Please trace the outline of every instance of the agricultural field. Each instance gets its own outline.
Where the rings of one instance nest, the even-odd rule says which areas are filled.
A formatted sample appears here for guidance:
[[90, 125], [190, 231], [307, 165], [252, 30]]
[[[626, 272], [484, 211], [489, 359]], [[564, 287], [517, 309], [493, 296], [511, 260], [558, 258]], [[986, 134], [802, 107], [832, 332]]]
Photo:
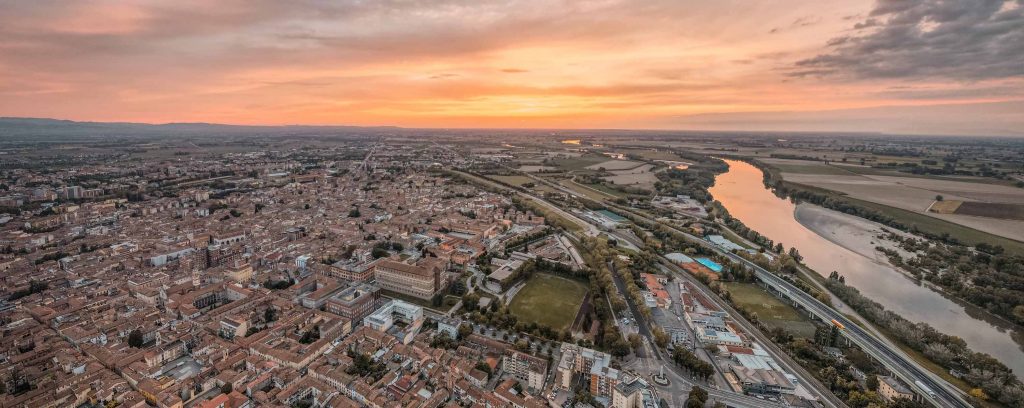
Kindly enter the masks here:
[[793, 307], [785, 303], [755, 284], [730, 282], [724, 284], [731, 294], [734, 303], [756, 314], [759, 320], [771, 328], [781, 328], [788, 331], [798, 337], [813, 339], [815, 331], [815, 326], [808, 318], [801, 314]]
[[578, 170], [587, 170], [588, 166], [608, 161], [608, 157], [601, 155], [582, 155], [574, 157], [564, 157], [552, 158], [547, 165], [556, 167], [567, 171]]
[[586, 283], [554, 275], [537, 273], [533, 275], [526, 284], [513, 299], [510, 304], [510, 311], [522, 321], [527, 322], [534, 322], [540, 325], [545, 325], [559, 331], [569, 328], [574, 321], [588, 291]]
[[619, 152], [629, 155], [637, 156], [647, 160], [654, 160], [677, 161], [681, 158], [673, 152], [668, 150], [650, 149], [619, 149]]
[[[981, 218], [939, 214], [926, 214], [918, 212], [909, 211], [894, 207], [852, 198], [843, 198], [851, 203], [873, 210], [892, 218], [897, 219], [907, 225], [915, 226], [919, 230], [935, 234], [948, 234], [969, 245], [974, 245], [981, 242], [1001, 246], [1011, 253], [1024, 255], [1024, 242], [1012, 239], [941, 219], [947, 216], [956, 217], [960, 219], [977, 220], [990, 223], [989, 228], [995, 227], [995, 224], [1011, 224], [1016, 225], [1016, 221], [988, 220]], [[1011, 225], [1006, 233], [1010, 234], [1014, 232]]]
[[856, 174], [846, 169], [846, 166], [841, 167], [824, 163], [824, 162], [805, 160], [796, 160], [774, 159], [757, 159], [775, 168], [784, 174], [806, 174], [829, 175], [843, 175], [848, 176]]
[[584, 197], [600, 202], [606, 199], [615, 197], [610, 193], [606, 194], [604, 191], [607, 187], [595, 184], [581, 184], [577, 182], [569, 180], [561, 181], [562, 185], [571, 190]]
[[[1014, 209], [1024, 202], [1024, 189], [997, 184], [932, 178], [877, 175], [844, 175], [782, 172], [782, 178], [787, 181], [838, 192], [851, 198], [924, 215], [957, 224], [986, 233], [1024, 242], [1024, 220], [1012, 215], [1020, 213]], [[963, 210], [946, 208], [953, 202], [973, 202]], [[938, 196], [951, 203], [933, 207]], [[1002, 213], [1005, 219], [985, 217]], [[1004, 203], [1013, 205], [992, 205], [995, 203]]]
[[1011, 220], [1024, 220], [1024, 204], [998, 203], [974, 202], [963, 202], [957, 207], [953, 213], [957, 214]]
[[554, 167], [539, 165], [522, 165], [517, 169], [524, 172], [533, 172], [554, 171], [559, 169]]
[[587, 166], [587, 169], [594, 170], [600, 170], [602, 169], [606, 171], [627, 170], [639, 167], [645, 163], [629, 160], [609, 160]]
[[619, 185], [647, 187], [658, 181], [654, 171], [654, 166], [648, 164], [644, 164], [636, 167], [624, 170], [611, 171], [612, 176], [603, 177], [603, 179], [614, 184]]
[[936, 201], [929, 207], [928, 211], [935, 213], [944, 214], [954, 214], [957, 210], [965, 201], [949, 200], [945, 200], [943, 201]]
[[532, 190], [533, 192], [541, 194], [552, 193], [560, 193], [560, 191], [546, 184], [540, 183], [536, 183]]
[[513, 175], [488, 175], [487, 177], [510, 185], [517, 186], [521, 186], [525, 184], [532, 183], [536, 183], [536, 181], [527, 176]]
[[620, 191], [603, 184], [585, 184], [584, 186], [591, 188], [600, 192], [613, 198], [626, 196], [626, 194]]

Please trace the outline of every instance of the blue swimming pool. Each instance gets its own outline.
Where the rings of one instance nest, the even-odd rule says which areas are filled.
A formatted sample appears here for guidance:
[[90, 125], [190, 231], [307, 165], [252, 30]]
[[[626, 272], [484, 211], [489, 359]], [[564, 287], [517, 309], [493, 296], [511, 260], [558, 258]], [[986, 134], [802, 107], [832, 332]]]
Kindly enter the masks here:
[[696, 258], [695, 260], [699, 263], [705, 266], [711, 270], [716, 273], [720, 273], [723, 267], [719, 264], [707, 258]]

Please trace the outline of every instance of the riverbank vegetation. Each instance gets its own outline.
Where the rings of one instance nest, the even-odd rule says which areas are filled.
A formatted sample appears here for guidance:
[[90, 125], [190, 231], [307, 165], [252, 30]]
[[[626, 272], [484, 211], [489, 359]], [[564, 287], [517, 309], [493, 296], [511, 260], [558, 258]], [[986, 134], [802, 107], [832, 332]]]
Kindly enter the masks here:
[[[973, 249], [950, 236], [924, 236], [937, 241], [930, 244], [925, 240], [904, 238], [903, 248], [911, 252], [918, 251], [926, 254], [912, 262], [922, 279], [929, 279], [940, 286], [952, 288], [954, 294], [984, 302], [982, 307], [1002, 315], [1009, 314], [1014, 321], [1018, 321], [1015, 312], [1024, 315], [1022, 308], [1017, 308], [1022, 298], [1019, 294], [1024, 276], [1024, 262], [1016, 256], [1006, 255], [1004, 247], [983, 242], [976, 243]], [[973, 387], [972, 396], [978, 402], [988, 398], [1009, 406], [1019, 406], [1024, 403], [1024, 388], [1009, 368], [989, 355], [970, 350], [962, 339], [941, 333], [925, 323], [912, 323], [861, 295], [856, 289], [846, 286], [841, 276], [836, 275], [826, 281], [826, 289], [852, 307], [866, 319], [893, 334], [896, 339], [946, 369], [951, 369]], [[907, 227], [884, 214], [865, 208], [858, 208], [819, 189], [792, 188], [762, 163], [755, 163], [765, 174], [765, 184], [782, 197], [805, 201], [920, 234], [919, 230]], [[724, 224], [749, 240], [780, 253], [774, 263], [761, 256], [740, 254], [783, 277], [790, 277], [801, 267], [799, 254], [784, 253], [784, 246], [748, 228], [740, 220], [733, 218], [719, 203], [712, 203], [712, 216], [720, 218]], [[806, 283], [796, 279], [788, 279], [793, 282]], [[809, 293], [808, 288], [797, 286]]]
[[980, 244], [973, 249], [967, 247], [927, 241], [890, 232], [885, 238], [897, 243], [903, 249], [916, 255], [906, 259], [898, 251], [879, 247], [875, 249], [887, 255], [890, 262], [918, 279], [933, 283], [954, 295], [1016, 324], [1024, 324], [1024, 257], [1006, 255], [1001, 248]]
[[728, 170], [728, 165], [722, 160], [712, 157], [684, 152], [676, 152], [679, 156], [692, 163], [686, 170], [671, 168], [657, 174], [658, 181], [654, 184], [656, 192], [660, 195], [666, 196], [687, 195], [703, 203], [711, 201], [711, 196], [708, 192], [709, 188], [714, 185], [715, 177]]
[[[974, 230], [968, 234], [960, 230], [968, 228], [904, 210], [899, 214], [879, 210], [880, 204], [862, 202], [825, 190], [784, 181], [776, 168], [753, 159], [752, 164], [762, 169], [766, 186], [770, 187], [779, 196], [810, 203], [870, 220], [916, 235], [921, 238], [913, 238], [890, 232], [885, 238], [894, 242], [915, 255], [907, 259], [897, 251], [881, 247], [875, 248], [886, 255], [892, 264], [918, 279], [933, 283], [948, 293], [1018, 325], [1024, 324], [1024, 257], [1020, 251], [1021, 243]], [[750, 230], [736, 220], [724, 215], [725, 223], [756, 243], [770, 245], [771, 241]], [[923, 217], [925, 222], [917, 222]]]
[[900, 341], [945, 368], [950, 370], [980, 392], [972, 391], [972, 395], [984, 396], [1009, 406], [1024, 406], [1024, 387], [1011, 370], [1002, 363], [989, 355], [970, 350], [962, 339], [941, 333], [925, 323], [913, 323], [860, 294], [858, 290], [844, 284], [839, 278], [830, 278], [824, 283], [830, 292], [871, 322], [885, 329]]

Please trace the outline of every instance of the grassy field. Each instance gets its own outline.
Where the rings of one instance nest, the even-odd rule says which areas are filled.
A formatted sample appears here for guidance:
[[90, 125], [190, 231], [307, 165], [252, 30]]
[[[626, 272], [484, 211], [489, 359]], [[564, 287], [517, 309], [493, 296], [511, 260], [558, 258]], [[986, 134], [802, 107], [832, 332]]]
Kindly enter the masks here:
[[505, 175], [488, 175], [489, 178], [511, 185], [516, 186], [521, 186], [528, 183], [535, 183], [535, 181], [527, 176], [513, 175], [503, 176]]
[[798, 337], [813, 338], [815, 331], [815, 325], [806, 317], [791, 306], [783, 302], [755, 284], [745, 283], [724, 283], [732, 296], [733, 302], [756, 314], [759, 320], [772, 328], [783, 328]]
[[[563, 180], [562, 185], [582, 196], [598, 202], [601, 202], [606, 199], [616, 197], [610, 194], [607, 194], [602, 191], [594, 191], [597, 190], [601, 190], [594, 187], [597, 185], [585, 185], [569, 180]], [[595, 189], [587, 188], [589, 186]]]
[[548, 185], [541, 183], [536, 183], [534, 188], [532, 190], [539, 194], [550, 193], [556, 193], [561, 192]]
[[955, 213], [959, 206], [963, 204], [963, 201], [946, 200], [944, 201], [938, 201], [933, 203], [929, 209], [929, 211], [936, 213], [947, 214], [951, 214]]
[[610, 196], [615, 197], [623, 197], [627, 195], [621, 191], [615, 189], [610, 187], [603, 184], [585, 184], [585, 186], [592, 188]]
[[629, 170], [645, 165], [643, 162], [628, 160], [622, 160], [614, 159], [612, 160], [608, 160], [588, 166], [587, 168], [593, 170], [599, 170], [604, 169], [604, 171]]
[[1013, 186], [1014, 182], [1009, 180], [1005, 180], [983, 177], [964, 177], [918, 174], [907, 172], [901, 172], [895, 169], [878, 168], [872, 167], [852, 165], [836, 164], [829, 165], [844, 170], [860, 175], [892, 176], [918, 178], [937, 180], [967, 182], [1008, 186]]
[[601, 155], [583, 155], [585, 156], [556, 159], [549, 164], [565, 170], [582, 170], [591, 165], [608, 161], [608, 157]]
[[796, 174], [813, 174], [836, 175], [853, 175], [854, 173], [842, 167], [827, 165], [823, 163], [811, 162], [808, 164], [794, 164], [773, 162], [769, 164], [783, 173]]
[[603, 177], [603, 179], [615, 185], [632, 185], [644, 187], [652, 185], [658, 181], [654, 171], [653, 166], [647, 164], [628, 170], [610, 171], [614, 175]]
[[582, 282], [548, 274], [535, 274], [513, 299], [510, 305], [510, 311], [522, 321], [535, 323], [548, 326], [559, 331], [570, 327], [573, 322], [587, 292], [587, 286]]
[[587, 188], [580, 184], [572, 181], [563, 184], [573, 191], [582, 196], [601, 203], [604, 199], [613, 198], [599, 191], [597, 191]]

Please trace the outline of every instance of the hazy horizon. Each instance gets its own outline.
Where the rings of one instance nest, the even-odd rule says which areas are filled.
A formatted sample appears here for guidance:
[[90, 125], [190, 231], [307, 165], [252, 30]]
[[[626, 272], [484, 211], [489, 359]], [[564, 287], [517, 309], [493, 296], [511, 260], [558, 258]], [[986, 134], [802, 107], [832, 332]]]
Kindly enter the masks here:
[[[668, 128], [595, 128], [521, 127], [492, 127], [456, 126], [440, 127], [418, 126], [403, 126], [387, 124], [373, 124], [357, 125], [338, 123], [309, 124], [299, 123], [266, 124], [256, 123], [251, 124], [210, 122], [185, 122], [181, 121], [163, 122], [109, 121], [78, 120], [59, 118], [0, 116], [0, 125], [4, 125], [3, 121], [50, 121], [71, 124], [68, 126], [103, 125], [119, 125], [156, 127], [179, 126], [197, 126], [247, 128], [357, 128], [363, 129], [388, 128], [404, 130], [427, 130], [431, 131], [458, 130], [545, 132], [566, 132], [555, 136], [578, 137], [574, 132], [659, 132], [692, 133], [770, 135], [850, 135], [912, 137], [951, 137], [1024, 139], [1024, 133], [1010, 133], [1006, 134], [992, 133], [985, 134], [902, 132], [836, 129], [820, 130], [816, 129], [798, 130], [786, 128], [756, 127], [761, 121], [750, 121], [742, 123], [735, 123], [728, 119], [730, 114], [708, 114], [709, 117], [721, 116], [724, 127], [718, 128]], [[24, 125], [38, 125], [42, 123], [24, 123]], [[0, 137], [4, 136], [4, 129], [0, 128]], [[736, 128], [728, 128], [731, 123]], [[595, 137], [604, 136], [595, 133]]]

